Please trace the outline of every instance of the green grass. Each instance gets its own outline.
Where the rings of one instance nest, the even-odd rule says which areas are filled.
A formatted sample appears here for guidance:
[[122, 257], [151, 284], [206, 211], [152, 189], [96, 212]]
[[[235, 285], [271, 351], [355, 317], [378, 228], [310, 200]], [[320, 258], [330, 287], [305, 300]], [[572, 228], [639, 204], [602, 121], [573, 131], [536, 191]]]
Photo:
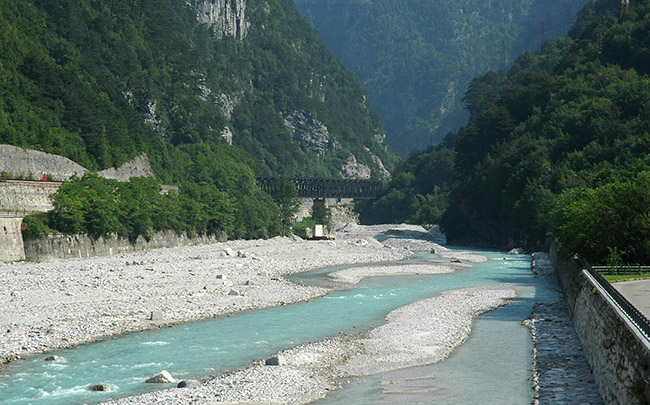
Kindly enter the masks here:
[[603, 276], [607, 281], [611, 283], [623, 281], [642, 279], [645, 279], [650, 278], [650, 273], [646, 272], [646, 273], [631, 274], [609, 275], [603, 275]]

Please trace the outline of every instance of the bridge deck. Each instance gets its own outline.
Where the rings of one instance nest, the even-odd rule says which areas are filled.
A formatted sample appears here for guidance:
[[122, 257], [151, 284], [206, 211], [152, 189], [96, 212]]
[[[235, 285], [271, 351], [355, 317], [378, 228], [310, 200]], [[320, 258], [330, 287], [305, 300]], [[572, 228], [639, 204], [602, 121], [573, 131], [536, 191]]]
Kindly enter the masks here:
[[[372, 199], [376, 198], [381, 190], [381, 182], [370, 180], [347, 179], [307, 178], [290, 177], [289, 180], [293, 181], [296, 186], [299, 197], [308, 198], [343, 198], [366, 199]], [[277, 177], [257, 177], [256, 179], [258, 184], [263, 191], [269, 194], [273, 194]]]

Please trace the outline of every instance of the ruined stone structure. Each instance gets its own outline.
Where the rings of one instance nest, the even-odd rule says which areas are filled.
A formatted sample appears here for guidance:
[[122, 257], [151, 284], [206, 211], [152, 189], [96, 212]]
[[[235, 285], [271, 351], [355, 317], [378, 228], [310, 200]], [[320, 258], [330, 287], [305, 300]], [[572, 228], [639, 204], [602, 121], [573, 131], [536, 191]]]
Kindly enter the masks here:
[[39, 212], [47, 212], [54, 208], [50, 199], [50, 195], [57, 191], [61, 183], [56, 182], [18, 180], [5, 180], [0, 182], [0, 261], [12, 261], [25, 259], [25, 254], [22, 233], [22, 220], [27, 215]]

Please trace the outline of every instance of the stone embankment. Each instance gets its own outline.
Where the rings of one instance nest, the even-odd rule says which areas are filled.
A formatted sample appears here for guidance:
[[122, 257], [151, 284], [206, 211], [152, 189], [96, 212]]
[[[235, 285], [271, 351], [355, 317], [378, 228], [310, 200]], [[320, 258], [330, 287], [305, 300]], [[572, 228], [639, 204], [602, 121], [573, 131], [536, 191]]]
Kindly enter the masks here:
[[146, 251], [153, 249], [189, 246], [222, 242], [226, 241], [226, 235], [212, 236], [199, 236], [189, 237], [185, 234], [180, 235], [173, 231], [157, 232], [148, 242], [144, 237], [140, 236], [133, 242], [126, 238], [115, 235], [107, 237], [92, 238], [86, 235], [48, 235], [42, 238], [27, 240], [24, 243], [25, 258], [35, 262], [46, 262], [59, 259], [80, 258], [87, 258]]
[[598, 391], [604, 402], [610, 404], [637, 404], [650, 403], [650, 350], [647, 343], [638, 338], [635, 329], [618, 308], [600, 288], [600, 287], [584, 274], [581, 267], [573, 260], [562, 260], [554, 249], [551, 256], [561, 283], [577, 334], [583, 346], [586, 359], [593, 372]]
[[581, 343], [575, 331], [569, 310], [558, 283], [550, 257], [547, 253], [534, 253], [532, 259], [532, 270], [537, 277], [543, 278], [556, 287], [556, 293], [550, 295], [545, 301], [534, 305], [532, 316], [524, 323], [530, 328], [533, 339], [533, 380], [535, 392], [535, 404], [556, 404], [563, 403], [598, 404], [602, 403], [594, 378], [586, 361]]

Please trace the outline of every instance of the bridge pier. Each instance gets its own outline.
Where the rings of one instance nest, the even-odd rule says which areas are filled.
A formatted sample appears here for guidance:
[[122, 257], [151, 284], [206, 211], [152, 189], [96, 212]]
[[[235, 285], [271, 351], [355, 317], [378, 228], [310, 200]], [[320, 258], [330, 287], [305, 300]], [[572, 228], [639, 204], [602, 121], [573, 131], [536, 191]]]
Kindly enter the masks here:
[[50, 199], [50, 195], [56, 192], [60, 186], [62, 182], [18, 180], [0, 180], [0, 262], [8, 262], [25, 259], [24, 243], [21, 229], [24, 216], [38, 212], [46, 212], [52, 210], [54, 206]]
[[7, 262], [25, 259], [24, 245], [21, 230], [23, 218], [21, 217], [0, 217], [0, 262]]

